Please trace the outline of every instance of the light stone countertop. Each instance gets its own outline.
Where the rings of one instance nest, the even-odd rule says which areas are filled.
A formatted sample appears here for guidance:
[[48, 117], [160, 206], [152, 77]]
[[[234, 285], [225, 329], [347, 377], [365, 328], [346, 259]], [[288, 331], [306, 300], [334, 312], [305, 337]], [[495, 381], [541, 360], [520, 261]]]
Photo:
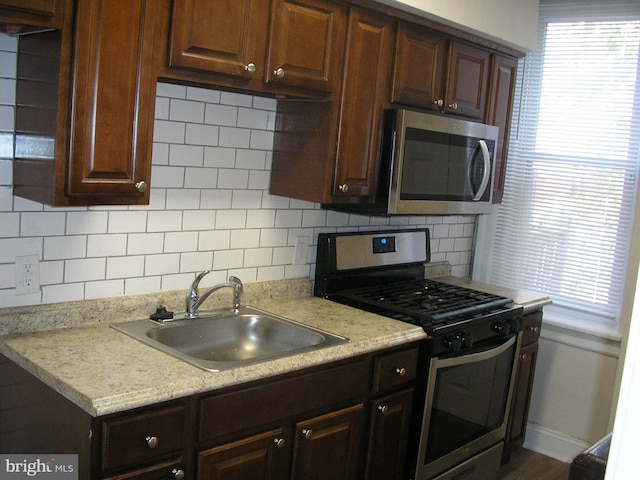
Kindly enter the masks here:
[[426, 338], [421, 328], [314, 297], [269, 299], [255, 302], [252, 306], [349, 338], [349, 343], [221, 372], [208, 372], [174, 358], [110, 328], [108, 323], [102, 323], [21, 334], [0, 337], [0, 352], [93, 416], [98, 416], [243, 383], [350, 357]]

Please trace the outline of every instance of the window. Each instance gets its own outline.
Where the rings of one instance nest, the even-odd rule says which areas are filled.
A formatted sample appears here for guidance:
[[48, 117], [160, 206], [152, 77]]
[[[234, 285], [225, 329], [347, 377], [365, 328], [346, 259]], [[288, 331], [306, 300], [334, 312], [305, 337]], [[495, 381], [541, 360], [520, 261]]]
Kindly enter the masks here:
[[491, 283], [544, 293], [554, 301], [554, 311], [580, 320], [581, 324], [615, 332], [618, 325], [630, 238], [639, 162], [640, 120], [640, 91], [638, 64], [640, 41], [640, 7], [638, 3], [608, 2], [602, 7], [541, 5], [538, 50], [520, 62], [503, 203], [497, 213], [492, 260], [488, 279]]

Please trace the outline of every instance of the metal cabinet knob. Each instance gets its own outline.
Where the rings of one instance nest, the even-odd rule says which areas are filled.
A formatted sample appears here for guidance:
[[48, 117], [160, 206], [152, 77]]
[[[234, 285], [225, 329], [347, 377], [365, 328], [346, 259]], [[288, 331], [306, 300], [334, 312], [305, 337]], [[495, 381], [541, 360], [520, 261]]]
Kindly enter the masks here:
[[338, 190], [343, 193], [347, 193], [349, 191], [349, 187], [348, 184], [343, 184], [338, 187]]
[[306, 439], [310, 439], [313, 435], [313, 430], [309, 429], [304, 429], [303, 428], [302, 433]]
[[407, 372], [405, 368], [403, 367], [399, 367], [401, 368], [396, 368], [395, 372], [400, 376], [402, 376], [406, 375]]
[[527, 359], [528, 358], [526, 353], [522, 353], [524, 354], [521, 354], [520, 358], [522, 361], [526, 361]]
[[455, 101], [454, 103], [452, 103], [448, 105], [449, 109], [456, 110], [458, 109], [458, 105]]
[[246, 65], [245, 64], [244, 69], [245, 71], [251, 74], [255, 72], [256, 70], [256, 66], [254, 63], [250, 63]]
[[280, 67], [281, 68], [276, 69], [273, 73], [275, 77], [280, 79], [284, 78], [285, 74], [285, 73], [284, 69]]
[[148, 186], [147, 182], [144, 181], [140, 181], [135, 184], [135, 188], [141, 193], [147, 192]]
[[437, 107], [442, 107], [444, 105], [444, 101], [442, 99], [438, 99], [433, 101], [434, 105], [439, 106]]
[[378, 409], [381, 413], [381, 414], [386, 415], [388, 411], [388, 406], [384, 405], [380, 405], [379, 404]]
[[529, 325], [528, 330], [534, 333], [537, 333], [539, 331], [539, 327], [537, 326], [530, 326]]
[[185, 474], [184, 470], [180, 469], [176, 469], [174, 468], [171, 472], [171, 478], [174, 480], [182, 480], [185, 478]]
[[154, 436], [147, 436], [146, 439], [145, 438], [148, 448], [153, 449], [157, 447], [159, 442], [158, 438]]
[[274, 441], [275, 446], [280, 449], [284, 447], [285, 443], [285, 439], [281, 438], [275, 438]]

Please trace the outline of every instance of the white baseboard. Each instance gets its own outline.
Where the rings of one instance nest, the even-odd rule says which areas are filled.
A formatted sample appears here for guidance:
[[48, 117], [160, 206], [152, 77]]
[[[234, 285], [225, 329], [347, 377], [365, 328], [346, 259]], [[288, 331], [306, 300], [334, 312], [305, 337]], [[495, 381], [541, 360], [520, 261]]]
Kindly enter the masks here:
[[552, 458], [568, 463], [572, 461], [574, 457], [592, 445], [567, 436], [561, 433], [536, 425], [529, 423], [527, 429], [524, 447], [528, 449]]

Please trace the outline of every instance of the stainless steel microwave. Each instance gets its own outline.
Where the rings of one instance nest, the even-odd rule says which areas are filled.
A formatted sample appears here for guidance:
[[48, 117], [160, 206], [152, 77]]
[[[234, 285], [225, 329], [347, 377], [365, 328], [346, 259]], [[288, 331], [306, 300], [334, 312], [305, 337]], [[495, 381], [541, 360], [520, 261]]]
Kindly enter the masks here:
[[498, 134], [498, 127], [464, 120], [401, 109], [386, 110], [383, 131], [383, 144], [380, 156], [379, 173], [375, 204], [341, 205], [336, 208], [378, 215], [435, 215], [488, 213], [491, 204], [495, 169], [494, 155]]

